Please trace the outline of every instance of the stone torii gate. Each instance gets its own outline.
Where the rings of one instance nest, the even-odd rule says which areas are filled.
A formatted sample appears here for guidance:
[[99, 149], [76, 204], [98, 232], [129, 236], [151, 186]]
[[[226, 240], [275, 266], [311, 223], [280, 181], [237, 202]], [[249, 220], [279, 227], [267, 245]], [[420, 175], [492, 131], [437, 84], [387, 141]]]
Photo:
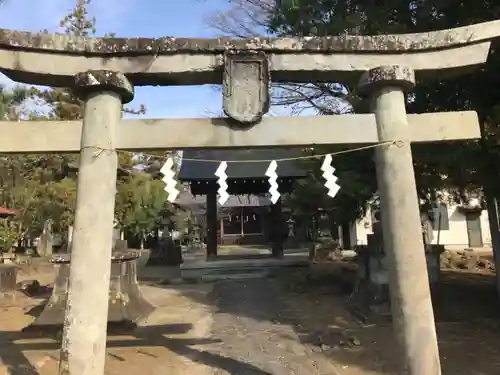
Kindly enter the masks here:
[[[163, 38], [90, 38], [0, 30], [0, 70], [15, 81], [33, 84], [72, 88], [85, 102], [84, 121], [0, 122], [0, 153], [80, 153], [77, 204], [73, 239], [70, 286], [61, 354], [60, 375], [100, 375], [104, 373], [107, 316], [114, 203], [116, 188], [117, 149], [128, 150], [305, 146], [332, 144], [352, 145], [392, 142], [376, 150], [377, 175], [384, 219], [383, 233], [389, 264], [391, 300], [395, 333], [400, 344], [402, 361], [408, 375], [439, 375], [441, 371], [420, 226], [419, 212], [410, 143], [480, 138], [479, 125], [475, 112], [455, 112], [406, 115], [405, 94], [415, 85], [415, 74], [429, 77], [444, 70], [455, 73], [486, 61], [491, 40], [500, 36], [500, 20], [446, 31], [404, 35], [285, 38], [255, 38], [250, 40]], [[307, 117], [263, 117], [269, 104], [268, 81], [290, 82], [349, 81], [360, 78], [360, 87], [371, 103], [371, 114]], [[135, 85], [186, 85], [217, 84], [224, 83], [224, 108], [229, 119], [121, 120], [122, 105], [133, 100]]]

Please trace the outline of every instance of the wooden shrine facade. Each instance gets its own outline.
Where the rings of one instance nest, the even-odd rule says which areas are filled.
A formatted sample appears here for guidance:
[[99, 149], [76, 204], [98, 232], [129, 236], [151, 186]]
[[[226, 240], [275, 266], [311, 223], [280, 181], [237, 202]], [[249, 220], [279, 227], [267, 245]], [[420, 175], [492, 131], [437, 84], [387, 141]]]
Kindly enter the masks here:
[[[228, 194], [234, 195], [242, 195], [263, 196], [269, 191], [269, 183], [265, 173], [269, 165], [269, 161], [290, 158], [300, 154], [300, 150], [280, 149], [271, 150], [267, 149], [255, 149], [253, 150], [219, 150], [185, 151], [178, 177], [180, 181], [189, 184], [192, 195], [206, 195], [206, 230], [207, 258], [214, 259], [217, 254], [217, 244], [230, 242], [243, 243], [267, 242], [271, 238], [273, 256], [278, 257], [283, 256], [283, 243], [286, 235], [285, 222], [280, 201], [276, 204], [266, 204], [269, 209], [269, 214], [258, 199], [248, 206], [235, 204], [234, 198], [225, 207], [219, 207], [217, 201], [217, 178], [215, 172], [221, 161], [235, 161], [228, 164], [227, 173]], [[302, 170], [296, 161], [280, 161], [278, 165], [278, 181], [280, 193], [291, 193], [295, 180], [306, 177], [306, 172]], [[250, 232], [245, 234], [245, 228]]]
[[231, 195], [223, 207], [219, 207], [218, 214], [219, 226], [218, 243], [222, 245], [246, 245], [265, 244], [271, 241], [270, 230], [270, 221], [271, 223], [270, 211], [271, 203], [268, 198], [269, 197], [252, 195]]
[[[218, 204], [217, 218], [218, 216], [218, 245], [240, 245], [265, 244], [271, 242], [271, 236], [268, 223], [270, 222], [271, 203], [268, 197], [264, 196], [250, 195], [231, 195], [223, 207]], [[187, 190], [181, 191], [180, 195], [174, 203], [184, 210], [189, 210], [195, 218], [196, 224], [202, 231], [202, 239], [205, 240], [204, 235], [206, 232], [206, 195], [192, 195], [187, 185]]]

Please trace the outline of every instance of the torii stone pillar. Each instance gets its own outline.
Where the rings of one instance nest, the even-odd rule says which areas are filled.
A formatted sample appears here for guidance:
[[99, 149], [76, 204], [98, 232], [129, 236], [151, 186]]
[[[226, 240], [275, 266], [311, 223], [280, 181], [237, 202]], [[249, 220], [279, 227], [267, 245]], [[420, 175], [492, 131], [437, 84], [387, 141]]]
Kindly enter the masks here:
[[382, 227], [384, 246], [388, 263], [392, 316], [396, 338], [404, 351], [401, 356], [406, 375], [440, 375], [441, 371], [432, 304], [428, 279], [426, 261], [421, 231], [419, 210], [406, 109], [405, 91], [412, 89], [415, 83], [415, 77], [412, 69], [399, 66], [384, 66], [369, 70], [361, 77], [360, 88], [361, 92], [370, 97], [371, 111], [375, 114], [379, 141], [395, 141], [395, 144], [376, 148], [377, 179], [382, 213]]
[[117, 154], [115, 150], [117, 133], [122, 111], [122, 104], [130, 102], [133, 98], [133, 87], [123, 74], [103, 70], [81, 73], [76, 76], [74, 91], [85, 103], [81, 142], [75, 219], [72, 246], [68, 299], [66, 310], [60, 360], [59, 375], [95, 375], [104, 373], [108, 308], [108, 300], [116, 187]]

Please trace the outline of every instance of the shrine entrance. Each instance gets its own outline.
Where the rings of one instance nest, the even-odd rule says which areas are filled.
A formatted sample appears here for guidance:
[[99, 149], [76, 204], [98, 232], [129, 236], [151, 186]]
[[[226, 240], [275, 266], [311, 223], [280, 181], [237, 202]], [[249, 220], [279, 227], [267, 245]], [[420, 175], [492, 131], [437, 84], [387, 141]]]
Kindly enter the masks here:
[[[255, 243], [271, 243], [273, 257], [283, 257], [283, 244], [287, 236], [285, 219], [282, 212], [280, 203], [274, 204], [265, 195], [270, 189], [268, 179], [265, 175], [269, 160], [289, 158], [300, 154], [300, 150], [288, 150], [284, 149], [270, 150], [234, 150], [184, 151], [183, 160], [177, 179], [189, 184], [192, 195], [204, 195], [206, 199], [206, 229], [207, 259], [212, 260], [216, 258], [218, 245], [232, 240], [236, 243], [243, 244], [245, 237], [250, 237], [247, 241]], [[306, 172], [301, 169], [298, 163], [288, 161], [280, 164], [278, 184], [280, 188], [280, 193], [288, 193], [292, 191], [294, 182], [298, 179], [306, 177]], [[227, 176], [227, 193], [233, 196], [223, 206], [217, 203], [219, 187], [217, 183], [216, 169], [222, 161], [231, 161], [226, 172]], [[244, 196], [254, 197], [254, 203], [246, 207], [242, 204], [238, 205], [239, 199], [244, 200]]]
[[[479, 123], [475, 111], [414, 114], [406, 114], [406, 96], [420, 79], [441, 78], [441, 69], [459, 73], [486, 62], [492, 40], [500, 37], [500, 20], [451, 30], [402, 35], [308, 37], [304, 38], [205, 39], [201, 38], [93, 38], [0, 30], [0, 70], [13, 80], [29, 84], [71, 88], [85, 104], [83, 121], [36, 121], [0, 122], [0, 153], [79, 153], [78, 189], [65, 320], [60, 360], [60, 375], [102, 375], [104, 371], [117, 168], [119, 151], [238, 149], [282, 149], [333, 145], [374, 148], [382, 215], [382, 229], [389, 274], [393, 322], [402, 370], [411, 375], [439, 375], [441, 371], [422, 237], [411, 147], [412, 142], [436, 142], [480, 138]], [[221, 155], [207, 165], [209, 178], [179, 176], [184, 182], [189, 180], [193, 194], [207, 194], [207, 257], [217, 256], [217, 194], [223, 204], [230, 194], [269, 193], [275, 217], [280, 217], [280, 194], [290, 190], [293, 180], [302, 176], [285, 170], [286, 163], [271, 154], [266, 159], [271, 162], [252, 175], [251, 184], [247, 174], [238, 174], [237, 162]], [[223, 83], [224, 118], [122, 120], [122, 106], [134, 99], [134, 85], [195, 85]], [[284, 117], [264, 117], [269, 109], [269, 86], [271, 82], [339, 82], [357, 83], [371, 113], [330, 116]], [[325, 194], [333, 196], [338, 189], [330, 155], [324, 155]], [[165, 167], [166, 189], [172, 200], [178, 193], [175, 173]], [[272, 254], [279, 258], [283, 250], [276, 239]]]
[[[244, 245], [253, 245], [265, 243], [266, 239], [264, 229], [267, 217], [266, 216], [268, 206], [264, 205], [258, 205], [261, 197], [249, 195], [245, 196], [232, 196], [226, 207], [219, 209], [219, 245], [231, 245], [235, 244]], [[252, 205], [252, 203], [257, 203], [257, 205]]]

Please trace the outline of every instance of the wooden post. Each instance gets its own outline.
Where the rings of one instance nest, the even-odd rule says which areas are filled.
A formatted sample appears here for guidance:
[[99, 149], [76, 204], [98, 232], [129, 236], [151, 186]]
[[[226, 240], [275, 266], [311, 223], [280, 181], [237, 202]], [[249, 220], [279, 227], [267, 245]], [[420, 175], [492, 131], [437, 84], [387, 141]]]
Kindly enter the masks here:
[[224, 244], [224, 221], [222, 217], [221, 216], [218, 220], [219, 224], [220, 242], [220, 244]]
[[115, 147], [117, 128], [121, 118], [122, 103], [130, 102], [133, 97], [133, 88], [123, 74], [106, 71], [90, 71], [76, 75], [74, 91], [85, 101], [80, 154], [74, 231], [72, 241], [70, 275], [60, 360], [59, 375], [100, 375], [104, 374], [108, 309], [108, 300], [116, 187], [116, 175], [118, 159]]
[[427, 269], [421, 229], [419, 208], [410, 142], [410, 137], [405, 106], [406, 102], [405, 91], [413, 88], [415, 81], [413, 69], [397, 66], [386, 66], [372, 69], [364, 74], [360, 83], [361, 92], [371, 97], [371, 108], [376, 118], [379, 141], [394, 141], [392, 145], [383, 146], [376, 149], [377, 178], [380, 197], [382, 231], [389, 275], [392, 315], [394, 330], [403, 352], [401, 356], [405, 375], [440, 375], [441, 371]]
[[206, 249], [207, 253], [207, 260], [214, 260], [217, 256], [217, 231], [218, 227], [217, 212], [217, 187], [215, 183], [211, 183], [207, 193], [206, 210], [206, 216], [207, 234], [206, 241], [207, 245]]
[[271, 205], [271, 215], [273, 239], [272, 246], [272, 256], [276, 258], [282, 258], [284, 255], [283, 247], [284, 229], [284, 225], [283, 220], [281, 198], [275, 204]]

